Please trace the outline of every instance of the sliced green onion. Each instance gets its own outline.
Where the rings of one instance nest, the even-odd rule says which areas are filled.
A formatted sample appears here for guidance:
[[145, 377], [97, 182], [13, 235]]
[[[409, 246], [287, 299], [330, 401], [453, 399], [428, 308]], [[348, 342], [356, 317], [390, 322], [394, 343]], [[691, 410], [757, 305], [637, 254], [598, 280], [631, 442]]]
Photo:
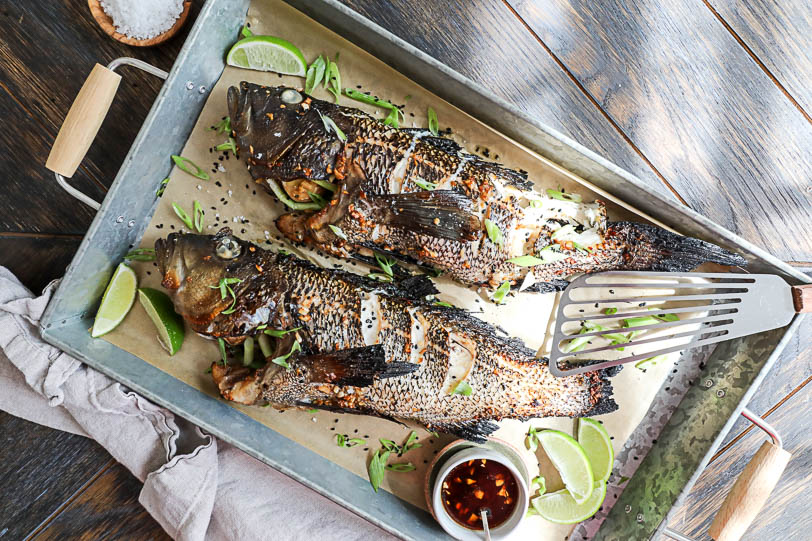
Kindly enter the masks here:
[[327, 181], [321, 180], [312, 180], [312, 182], [313, 182], [319, 186], [329, 191], [334, 192], [337, 190], [337, 185]]
[[254, 35], [252, 31], [246, 26], [243, 26], [241, 30], [241, 35], [245, 38], [251, 37]]
[[530, 487], [531, 491], [539, 490], [539, 495], [543, 495], [546, 491], [546, 479], [540, 475], [535, 477], [531, 480]]
[[401, 454], [404, 454], [411, 450], [416, 449], [422, 447], [422, 444], [416, 442], [418, 437], [416, 431], [412, 430], [409, 435], [407, 439], [401, 448], [402, 450]]
[[650, 364], [653, 365], [662, 360], [667, 359], [668, 355], [664, 354], [663, 355], [659, 355], [645, 359], [635, 363], [635, 368], [643, 369]]
[[680, 318], [675, 314], [671, 313], [668, 313], [664, 314], [659, 314], [654, 316], [654, 317], [665, 322], [670, 322], [679, 321]]
[[567, 224], [556, 230], [551, 236], [551, 240], [555, 240], [565, 235], [575, 232], [575, 227], [571, 224]]
[[540, 200], [529, 200], [529, 203], [531, 207], [536, 208], [540, 208], [543, 206], [543, 202]]
[[237, 151], [236, 147], [236, 143], [233, 137], [229, 137], [227, 141], [215, 146], [215, 150], [220, 151], [230, 151], [236, 155]]
[[317, 111], [319, 115], [328, 134], [332, 131], [343, 142], [348, 139], [344, 133], [329, 116], [323, 115], [321, 112]]
[[375, 279], [379, 281], [387, 282], [391, 282], [393, 279], [393, 277], [386, 274], [380, 273], [370, 273], [366, 275], [369, 278]]
[[[333, 61], [329, 61], [325, 81], [325, 85], [329, 91], [334, 95], [337, 103], [339, 103], [342, 85], [341, 84], [341, 76], [337, 64]], [[338, 58], [338, 53], [336, 56], [336, 61]]]
[[195, 200], [193, 204], [194, 227], [198, 233], [202, 233], [204, 222], [204, 211], [199, 201]]
[[503, 246], [504, 241], [502, 233], [498, 226], [494, 222], [487, 218], [485, 218], [484, 221], [485, 227], [489, 238], [492, 243], [498, 246]]
[[417, 468], [410, 462], [405, 463], [398, 463], [386, 465], [385, 468], [387, 470], [397, 472], [406, 472], [415, 470]]
[[393, 273], [392, 266], [398, 262], [395, 259], [389, 258], [386, 256], [380, 256], [379, 254], [375, 254], [375, 258], [378, 264], [387, 276], [393, 277]]
[[618, 308], [614, 307], [611, 307], [607, 308], [603, 311], [605, 315], [612, 315], [618, 312]]
[[453, 308], [453, 305], [447, 302], [443, 301], [434, 301], [434, 305], [452, 308]]
[[370, 483], [376, 493], [382, 482], [385, 474], [385, 469], [386, 463], [390, 454], [390, 451], [383, 451], [377, 450], [374, 454], [368, 466], [368, 474]]
[[344, 94], [350, 98], [370, 105], [377, 106], [388, 109], [394, 109], [396, 108], [391, 102], [374, 97], [351, 88], [344, 88]]
[[328, 224], [329, 227], [333, 232], [337, 236], [345, 241], [348, 240], [347, 237], [341, 228], [332, 224]]
[[226, 347], [225, 342], [223, 338], [218, 338], [218, 345], [222, 361], [224, 366], [227, 365], [227, 360]]
[[298, 202], [291, 199], [279, 184], [275, 180], [267, 179], [267, 182], [274, 194], [280, 201], [293, 210], [320, 210], [319, 205], [313, 202], [307, 203]]
[[464, 381], [460, 381], [454, 389], [451, 394], [454, 395], [471, 396], [473, 391], [472, 387], [468, 383]]
[[155, 250], [151, 248], [139, 248], [129, 251], [126, 255], [125, 253], [124, 259], [136, 261], [153, 261], [156, 259]]
[[270, 361], [273, 363], [279, 365], [287, 369], [291, 368], [287, 360], [295, 353], [301, 351], [301, 346], [298, 340], [295, 340], [292, 346], [290, 351], [286, 354], [275, 358]]
[[260, 334], [257, 339], [263, 356], [266, 359], [270, 357], [273, 353], [273, 349], [271, 344], [270, 339], [266, 334]]
[[357, 445], [362, 445], [366, 443], [364, 439], [360, 438], [351, 438], [347, 440], [346, 441], [346, 447], [353, 447]]
[[428, 127], [429, 130], [435, 137], [439, 135], [439, 130], [437, 114], [432, 107], [428, 107], [427, 111]]
[[538, 447], [538, 439], [537, 434], [538, 428], [530, 427], [526, 435], [525, 446], [526, 444], [527, 449], [534, 453], [535, 453]]
[[168, 184], [170, 180], [169, 176], [163, 180], [161, 182], [157, 190], [156, 191], [156, 197], [161, 197], [165, 191]]
[[346, 438], [343, 434], [336, 434], [337, 444], [337, 446], [342, 447], [344, 447]]
[[652, 316], [643, 316], [641, 317], [633, 317], [622, 320], [623, 327], [637, 327], [655, 324], [659, 323], [658, 319]]
[[529, 255], [524, 255], [508, 259], [507, 261], [521, 267], [525, 267], [539, 265], [547, 263], [545, 260]]
[[583, 201], [581, 195], [573, 193], [568, 193], [561, 191], [551, 189], [547, 189], [546, 191], [549, 197], [555, 199], [574, 202], [579, 203]]
[[269, 329], [264, 330], [264, 334], [278, 338], [280, 338], [292, 332], [299, 331], [302, 327], [296, 327], [292, 329], [285, 330]]
[[311, 414], [316, 413], [318, 413], [320, 410], [316, 408], [313, 408], [306, 411]]
[[569, 256], [566, 254], [561, 252], [559, 246], [556, 244], [552, 244], [543, 248], [539, 253], [541, 257], [546, 264], [554, 263], [568, 258]]
[[[171, 155], [171, 158], [178, 168], [202, 180], [209, 180], [209, 175], [204, 170], [188, 159], [177, 155]], [[194, 167], [194, 171], [190, 169]]]
[[379, 438], [379, 441], [384, 449], [388, 451], [398, 453], [400, 452], [400, 448], [394, 441], [389, 439]]
[[505, 297], [510, 290], [511, 286], [510, 281], [505, 281], [495, 290], [491, 298], [495, 303], [500, 304], [504, 302]]
[[316, 193], [307, 191], [308, 195], [313, 202], [317, 204], [322, 208], [326, 207], [328, 203], [324, 198]]
[[421, 188], [428, 191], [432, 191], [437, 188], [437, 184], [421, 179], [413, 179], [412, 182]]
[[253, 337], [247, 337], [243, 344], [244, 351], [243, 362], [243, 366], [249, 366], [253, 363], [254, 353], [254, 346], [255, 342]]
[[226, 116], [216, 124], [206, 129], [209, 131], [215, 130], [218, 134], [227, 133], [231, 131], [231, 126], [230, 117]]
[[573, 249], [574, 248], [578, 251], [583, 253], [587, 253], [589, 252], [588, 248], [587, 248], [580, 244], [574, 241], [571, 241], [573, 245]]
[[194, 223], [192, 219], [177, 203], [173, 202], [172, 207], [175, 213], [181, 220], [190, 230], [194, 229]]
[[326, 68], [325, 58], [320, 54], [319, 57], [307, 68], [306, 75], [305, 93], [312, 94], [313, 90], [322, 83]]
[[235, 311], [236, 299], [236, 294], [230, 286], [233, 284], [238, 284], [243, 282], [243, 280], [236, 278], [230, 278], [226, 277], [221, 279], [216, 286], [208, 286], [212, 289], [219, 289], [221, 293], [221, 300], [224, 300], [229, 294], [232, 298], [232, 302], [229, 308], [220, 312], [223, 314], [230, 314]]
[[400, 128], [399, 127], [400, 117], [402, 113], [399, 108], [392, 108], [386, 118], [384, 119], [383, 124], [390, 126], [396, 129]]

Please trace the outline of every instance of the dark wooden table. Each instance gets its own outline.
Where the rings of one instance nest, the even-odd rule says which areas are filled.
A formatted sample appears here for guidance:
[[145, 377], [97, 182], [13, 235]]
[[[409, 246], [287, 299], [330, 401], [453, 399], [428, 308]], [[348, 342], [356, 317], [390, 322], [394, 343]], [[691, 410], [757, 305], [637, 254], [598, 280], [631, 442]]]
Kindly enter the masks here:
[[[664, 3], [651, 0], [488, 0], [441, 2], [430, 0], [343, 0], [346, 4], [533, 115], [610, 159], [666, 193], [797, 267], [812, 271], [812, 118], [812, 10], [806, 0], [672, 0]], [[0, 111], [2, 115], [0, 174], [0, 264], [9, 267], [34, 292], [64, 272], [94, 214], [60, 190], [43, 164], [66, 111], [94, 63], [132, 55], [169, 70], [186, 33], [157, 48], [141, 51], [112, 42], [92, 21], [85, 0], [30, 2], [0, 0]], [[136, 502], [141, 485], [94, 442], [25, 422], [0, 412], [0, 495], [0, 539], [47, 538], [166, 538], [165, 534]], [[807, 320], [748, 407], [778, 426], [794, 456], [775, 493], [746, 538], [751, 539], [809, 539], [812, 522], [807, 504], [812, 468], [808, 384], [812, 378], [811, 317]], [[160, 86], [160, 80], [128, 69], [107, 120], [75, 178], [75, 185], [100, 200], [114, 177]], [[703, 539], [714, 510], [764, 436], [739, 421], [670, 526]], [[192, 22], [202, 2], [195, 1]]]

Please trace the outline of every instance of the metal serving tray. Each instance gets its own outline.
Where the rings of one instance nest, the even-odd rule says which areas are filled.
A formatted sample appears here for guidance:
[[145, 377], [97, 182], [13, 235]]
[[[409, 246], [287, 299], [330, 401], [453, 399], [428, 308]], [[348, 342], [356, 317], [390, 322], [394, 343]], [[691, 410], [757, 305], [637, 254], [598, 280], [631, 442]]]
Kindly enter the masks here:
[[[170, 172], [168, 153], [178, 153], [186, 141], [208, 95], [224, 68], [224, 57], [244, 21], [249, 0], [207, 0], [111, 188], [42, 319], [44, 339], [212, 433], [332, 499], [395, 535], [411, 539], [436, 539], [444, 535], [429, 514], [384, 491], [373, 495], [366, 481], [253, 420], [219, 400], [209, 397], [103, 340], [91, 339], [87, 330], [111, 272], [131, 246], [137, 245], [154, 211], [156, 183]], [[704, 217], [658, 194], [636, 177], [561, 134], [523, 114], [520, 110], [334, 0], [286, 0], [289, 4], [374, 55], [435, 94], [515, 140], [681, 232], [716, 243], [746, 256], [751, 271], [779, 274], [793, 284], [810, 282], [806, 276]], [[597, 535], [597, 539], [647, 539], [662, 530], [668, 510], [687, 492], [800, 323], [800, 315], [787, 327], [723, 343], [711, 354], [702, 378], [704, 384], [691, 387], [625, 489]]]

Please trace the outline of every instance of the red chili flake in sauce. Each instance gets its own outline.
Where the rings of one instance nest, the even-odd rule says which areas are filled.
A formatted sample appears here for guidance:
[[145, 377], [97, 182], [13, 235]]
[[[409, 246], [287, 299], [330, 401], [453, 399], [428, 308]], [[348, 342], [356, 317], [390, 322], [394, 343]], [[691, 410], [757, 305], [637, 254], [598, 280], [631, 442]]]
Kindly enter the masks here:
[[518, 503], [519, 489], [515, 477], [507, 467], [496, 461], [484, 459], [472, 459], [457, 466], [451, 470], [443, 481], [441, 496], [445, 509], [454, 520], [465, 527], [476, 530], [482, 530], [481, 509], [488, 509], [489, 528], [494, 528], [504, 523], [512, 514]]

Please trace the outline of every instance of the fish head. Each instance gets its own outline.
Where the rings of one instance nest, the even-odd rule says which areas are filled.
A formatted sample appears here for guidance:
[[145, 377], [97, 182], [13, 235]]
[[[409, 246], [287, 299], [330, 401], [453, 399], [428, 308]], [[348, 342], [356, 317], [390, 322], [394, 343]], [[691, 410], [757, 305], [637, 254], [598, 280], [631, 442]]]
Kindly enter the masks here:
[[[156, 260], [162, 276], [162, 285], [172, 293], [175, 309], [196, 331], [217, 332], [227, 335], [249, 321], [254, 315], [261, 300], [251, 292], [254, 280], [262, 269], [263, 259], [273, 254], [264, 254], [252, 244], [241, 240], [234, 236], [229, 228], [223, 228], [215, 235], [203, 235], [172, 233], [165, 239], [158, 239], [155, 244]], [[230, 312], [238, 299], [240, 304], [234, 312]], [[267, 322], [267, 313], [264, 318]]]
[[232, 130], [237, 145], [241, 153], [248, 155], [248, 161], [250, 165], [267, 166], [274, 164], [298, 143], [303, 136], [307, 135], [311, 138], [316, 134], [326, 134], [318, 109], [329, 108], [332, 104], [314, 99], [300, 90], [291, 87], [281, 86], [276, 87], [259, 85], [242, 81], [238, 87], [229, 87], [227, 98]]

